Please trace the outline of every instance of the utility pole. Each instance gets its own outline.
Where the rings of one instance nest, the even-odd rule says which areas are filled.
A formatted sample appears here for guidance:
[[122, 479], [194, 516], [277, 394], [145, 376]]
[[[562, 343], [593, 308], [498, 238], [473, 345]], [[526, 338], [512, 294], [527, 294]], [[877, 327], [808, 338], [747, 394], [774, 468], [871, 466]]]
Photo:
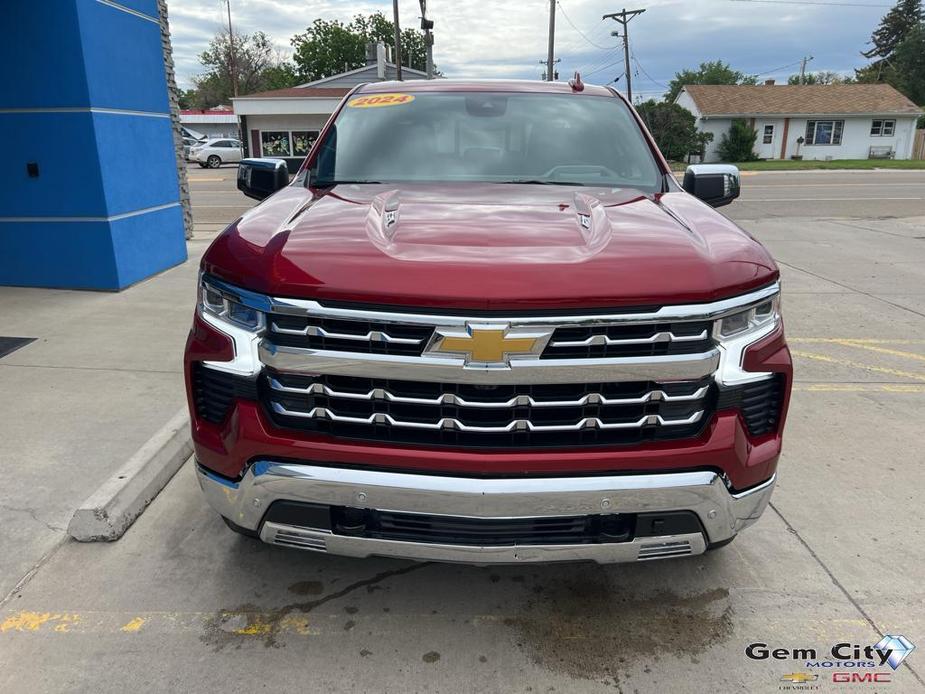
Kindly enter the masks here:
[[401, 46], [400, 37], [399, 15], [398, 0], [393, 0], [393, 12], [394, 34], [394, 57], [396, 68], [396, 78], [398, 81], [402, 81]]
[[807, 62], [813, 59], [813, 56], [804, 56], [801, 62], [800, 74], [799, 79], [799, 84], [803, 85], [805, 81], [805, 70]]
[[555, 31], [555, 14], [556, 0], [549, 0], [549, 18], [548, 41], [546, 81], [554, 81], [554, 53]]
[[433, 47], [434, 41], [432, 31], [435, 22], [426, 18], [426, 0], [419, 0], [421, 11], [421, 29], [426, 33], [424, 38], [426, 57], [425, 55], [426, 63], [425, 70], [427, 79], [433, 79], [434, 75], [433, 54]]
[[[546, 60], [540, 60], [538, 63], [548, 69], [548, 65]], [[558, 71], [554, 69], [553, 74], [554, 81], [558, 79]], [[554, 65], [560, 63], [562, 59], [557, 57], [553, 62]], [[544, 71], [542, 79], [545, 81], [547, 80], [547, 73], [544, 69]]]
[[229, 67], [233, 90], [233, 96], [238, 97], [238, 84], [236, 70], [236, 63], [231, 16], [231, 0], [226, 0], [227, 4], [228, 27], [229, 35]]
[[[628, 101], [632, 102], [631, 72], [628, 27], [628, 23], [636, 16], [646, 11], [645, 9], [634, 10], [628, 11], [624, 9], [620, 12], [612, 13], [603, 15], [603, 19], [611, 18], [621, 24], [623, 28], [624, 55], [626, 84], [626, 94]], [[619, 32], [612, 32], [612, 35], [619, 36]]]

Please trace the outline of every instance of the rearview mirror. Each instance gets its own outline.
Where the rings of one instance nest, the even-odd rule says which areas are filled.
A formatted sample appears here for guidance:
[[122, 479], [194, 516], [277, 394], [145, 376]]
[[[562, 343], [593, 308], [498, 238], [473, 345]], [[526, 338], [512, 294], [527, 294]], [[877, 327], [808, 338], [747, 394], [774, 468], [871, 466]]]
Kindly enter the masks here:
[[725, 164], [698, 164], [687, 167], [683, 180], [682, 186], [687, 192], [713, 207], [719, 207], [730, 203], [740, 195], [740, 174], [736, 166]]
[[289, 184], [288, 166], [284, 160], [271, 158], [249, 158], [241, 160], [239, 164], [237, 179], [237, 188], [246, 195], [257, 200], [262, 200]]

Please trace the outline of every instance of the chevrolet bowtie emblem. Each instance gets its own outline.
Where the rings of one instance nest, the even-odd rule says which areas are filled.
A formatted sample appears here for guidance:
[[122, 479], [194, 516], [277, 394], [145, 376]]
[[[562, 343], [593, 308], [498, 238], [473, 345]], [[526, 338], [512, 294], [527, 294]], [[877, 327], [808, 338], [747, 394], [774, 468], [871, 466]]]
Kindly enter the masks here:
[[496, 364], [508, 364], [511, 358], [539, 356], [551, 336], [552, 330], [515, 330], [502, 326], [469, 326], [465, 328], [437, 328], [427, 353], [463, 356], [467, 363]]
[[818, 679], [818, 675], [806, 673], [791, 673], [781, 677], [781, 681], [784, 681], [798, 684], [802, 684], [815, 681]]

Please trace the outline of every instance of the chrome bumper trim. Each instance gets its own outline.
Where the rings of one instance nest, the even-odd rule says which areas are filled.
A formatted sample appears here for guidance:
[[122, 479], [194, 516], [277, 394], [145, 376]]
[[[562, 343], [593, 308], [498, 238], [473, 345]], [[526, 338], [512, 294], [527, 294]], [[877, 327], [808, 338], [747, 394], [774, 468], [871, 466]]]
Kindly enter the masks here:
[[293, 526], [271, 523], [265, 523], [259, 537], [266, 543], [359, 558], [379, 556], [416, 560], [480, 564], [504, 564], [573, 561], [594, 561], [601, 564], [652, 560], [701, 554], [706, 550], [706, 544], [701, 533], [641, 538], [629, 542], [579, 545], [474, 546], [421, 543], [344, 536]]
[[264, 339], [258, 347], [259, 361], [276, 370], [289, 373], [321, 374], [434, 382], [487, 384], [492, 385], [614, 382], [625, 381], [696, 381], [714, 373], [719, 366], [720, 352], [715, 348], [700, 354], [641, 357], [587, 359], [513, 359], [509, 365], [500, 367], [482, 367], [466, 365], [463, 358], [442, 358], [342, 352], [304, 349], [276, 345]]
[[[401, 512], [486, 518], [545, 517], [609, 513], [634, 513], [688, 510], [697, 513], [711, 543], [727, 539], [756, 521], [768, 504], [776, 477], [742, 493], [731, 494], [715, 472], [698, 472], [547, 478], [479, 479], [337, 468], [289, 463], [258, 461], [250, 467], [240, 482], [232, 483], [198, 466], [197, 472], [201, 488], [212, 508], [241, 527], [257, 531], [266, 510], [276, 499]], [[614, 549], [618, 545], [588, 546], [591, 556], [581, 556], [576, 546], [536, 546], [509, 548], [485, 548], [390, 542], [359, 537], [370, 544], [346, 546], [351, 538], [329, 535], [325, 551], [396, 556], [444, 561], [489, 562], [492, 554], [512, 560], [554, 561], [558, 557], [569, 559], [585, 558], [600, 561], [622, 561], [626, 550], [637, 560], [640, 551]], [[691, 554], [700, 553], [706, 546], [693, 542]], [[669, 542], [680, 538], [645, 538], [646, 542], [657, 540]]]

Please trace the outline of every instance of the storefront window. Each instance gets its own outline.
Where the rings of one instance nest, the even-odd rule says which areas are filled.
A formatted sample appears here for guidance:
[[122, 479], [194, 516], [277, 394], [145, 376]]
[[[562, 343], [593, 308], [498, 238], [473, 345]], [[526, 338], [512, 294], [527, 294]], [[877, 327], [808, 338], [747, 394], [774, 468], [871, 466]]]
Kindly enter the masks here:
[[291, 156], [290, 135], [289, 131], [262, 131], [261, 136], [262, 156], [282, 156], [286, 157]]
[[306, 156], [311, 148], [312, 145], [319, 135], [319, 131], [291, 131], [292, 141], [292, 150], [293, 156]]

